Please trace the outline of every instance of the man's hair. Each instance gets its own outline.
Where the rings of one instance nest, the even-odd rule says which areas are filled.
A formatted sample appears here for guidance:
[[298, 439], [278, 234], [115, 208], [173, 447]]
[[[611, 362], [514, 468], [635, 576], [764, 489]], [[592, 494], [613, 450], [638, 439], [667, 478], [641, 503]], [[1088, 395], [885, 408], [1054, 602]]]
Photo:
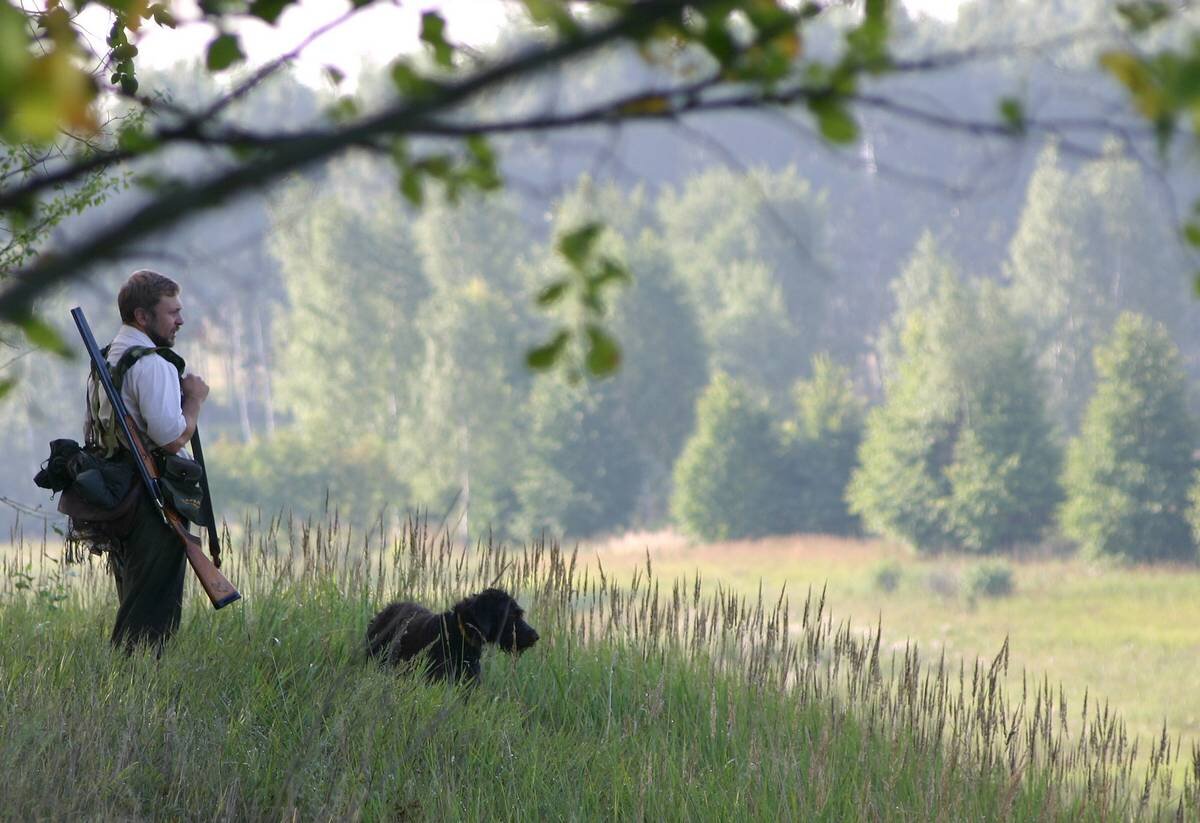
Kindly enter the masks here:
[[152, 313], [162, 297], [176, 296], [180, 290], [178, 284], [166, 276], [150, 270], [138, 270], [132, 274], [121, 288], [118, 297], [118, 306], [122, 322], [128, 324], [135, 323], [135, 310], [140, 308]]

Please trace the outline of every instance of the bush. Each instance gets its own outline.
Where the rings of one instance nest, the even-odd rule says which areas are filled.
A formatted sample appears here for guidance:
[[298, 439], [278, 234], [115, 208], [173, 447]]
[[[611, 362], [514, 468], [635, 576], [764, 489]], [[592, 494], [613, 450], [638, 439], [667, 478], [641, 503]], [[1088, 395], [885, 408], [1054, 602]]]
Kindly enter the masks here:
[[901, 565], [893, 560], [887, 560], [876, 566], [872, 572], [872, 581], [875, 589], [888, 593], [894, 592], [898, 587], [903, 574]]
[[1014, 591], [1014, 572], [1009, 563], [1003, 561], [995, 560], [984, 562], [971, 568], [966, 577], [966, 591], [968, 599], [972, 602], [980, 598], [996, 598], [1008, 596]]

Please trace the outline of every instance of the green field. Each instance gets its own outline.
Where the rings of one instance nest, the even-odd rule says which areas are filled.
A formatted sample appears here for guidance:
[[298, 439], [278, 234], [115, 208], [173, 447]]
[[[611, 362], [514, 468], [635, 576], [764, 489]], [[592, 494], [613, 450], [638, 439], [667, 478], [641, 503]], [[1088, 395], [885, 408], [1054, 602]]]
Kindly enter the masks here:
[[[721, 582], [741, 593], [756, 594], [761, 581], [765, 598], [776, 598], [785, 585], [793, 600], [804, 597], [806, 589], [827, 587], [827, 598], [835, 620], [846, 620], [865, 632], [881, 624], [884, 646], [901, 651], [908, 640], [918, 645], [926, 661], [945, 653], [950, 660], [991, 658], [1008, 638], [1011, 659], [1010, 686], [1019, 688], [1023, 671], [1030, 679], [1062, 686], [1071, 705], [1079, 708], [1086, 691], [1090, 702], [1107, 702], [1125, 719], [1129, 733], [1142, 738], [1145, 748], [1166, 729], [1187, 751], [1200, 740], [1200, 571], [1194, 566], [1119, 567], [1098, 565], [1071, 558], [1030, 558], [1012, 561], [1016, 588], [1011, 596], [968, 598], [965, 577], [979, 561], [959, 557], [921, 558], [885, 541], [802, 536], [713, 545], [691, 545], [671, 533], [651, 533], [581, 548], [581, 557], [622, 576], [645, 563], [648, 551], [655, 575], [667, 579], [698, 574], [709, 583]], [[880, 589], [874, 575], [885, 564], [899, 570], [899, 586], [889, 593]]]
[[[459, 548], [420, 529], [382, 538], [315, 526], [278, 524], [240, 534], [226, 568], [246, 599], [215, 614], [193, 587], [181, 632], [162, 659], [114, 654], [105, 643], [115, 605], [101, 564], [74, 565], [64, 577], [49, 546], [8, 547], [0, 566], [0, 756], [6, 764], [4, 814], [15, 819], [614, 819], [913, 820], [1166, 818], [1200, 813], [1200, 792], [1174, 746], [1135, 752], [1118, 716], [1064, 709], [1054, 689], [1007, 690], [1019, 652], [1003, 653], [959, 668], [958, 650], [990, 642], [987, 613], [1026, 596], [1026, 608], [1041, 608], [1024, 566], [1017, 585], [1029, 588], [1005, 603], [941, 607], [978, 633], [955, 635], [948, 666], [896, 643], [894, 625], [879, 633], [839, 621], [842, 603], [871, 603], [871, 569], [891, 552], [878, 544], [803, 540], [708, 548], [666, 545], [653, 551], [650, 573], [635, 540], [604, 548], [601, 563], [548, 546]], [[544, 640], [517, 662], [496, 653], [485, 659], [485, 683], [470, 697], [365, 664], [362, 631], [373, 610], [395, 594], [443, 605], [495, 579], [517, 593]], [[799, 586], [811, 574], [829, 582], [828, 597], [758, 598], [756, 580], [765, 577], [764, 593]], [[890, 596], [906, 620], [921, 614], [916, 564], [905, 564], [911, 582]], [[676, 571], [690, 575], [683, 586], [670, 581]]]

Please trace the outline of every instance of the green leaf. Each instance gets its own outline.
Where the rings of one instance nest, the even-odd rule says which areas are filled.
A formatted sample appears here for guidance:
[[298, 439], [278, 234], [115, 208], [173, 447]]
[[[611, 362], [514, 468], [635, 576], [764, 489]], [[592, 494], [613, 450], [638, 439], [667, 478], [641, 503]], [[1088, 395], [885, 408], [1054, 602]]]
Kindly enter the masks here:
[[618, 262], [608, 257], [603, 257], [600, 262], [598, 271], [589, 278], [590, 283], [596, 287], [601, 287], [610, 282], [628, 282], [632, 279], [627, 269]]
[[285, 9], [291, 4], [292, 0], [253, 0], [249, 8], [249, 13], [254, 16], [268, 23], [274, 23]]
[[435, 62], [444, 67], [449, 68], [453, 66], [454, 47], [445, 38], [445, 22], [441, 15], [434, 11], [427, 11], [422, 14], [420, 38], [433, 50]]
[[1168, 19], [1173, 15], [1173, 11], [1167, 3], [1160, 0], [1141, 0], [1141, 2], [1118, 3], [1116, 10], [1122, 16], [1133, 31], [1138, 32], [1143, 32], [1155, 25]]
[[1022, 103], [1015, 98], [1007, 97], [1000, 100], [999, 109], [1001, 116], [1011, 131], [1016, 134], [1023, 134], [1025, 130], [1025, 115]]
[[1110, 51], [1100, 57], [1100, 64], [1130, 91], [1137, 109], [1149, 120], [1158, 121], [1168, 113], [1168, 107], [1164, 96], [1149, 68], [1143, 60], [1130, 52]]
[[411, 167], [403, 168], [401, 175], [400, 190], [404, 197], [414, 206], [420, 207], [423, 202], [423, 183], [421, 174], [418, 170]]
[[422, 76], [406, 61], [398, 60], [391, 68], [391, 79], [398, 92], [401, 96], [410, 98], [426, 96], [436, 88], [436, 84], [427, 78]]
[[557, 244], [557, 250], [571, 263], [577, 267], [582, 266], [588, 257], [595, 242], [604, 228], [604, 224], [599, 222], [590, 222], [561, 236]]
[[614, 339], [600, 327], [595, 325], [588, 325], [587, 332], [590, 344], [586, 359], [586, 366], [591, 373], [596, 376], [605, 376], [614, 373], [620, 365], [621, 355], [619, 347]]
[[210, 43], [207, 54], [206, 65], [209, 70], [215, 72], [221, 71], [245, 59], [237, 36], [230, 34], [221, 34]]
[[528, 366], [533, 370], [543, 371], [552, 367], [562, 355], [570, 336], [569, 332], [561, 329], [550, 342], [542, 346], [534, 348], [527, 353], [526, 360]]
[[531, 21], [539, 25], [552, 24], [560, 34], [570, 36], [579, 32], [578, 24], [569, 12], [566, 4], [560, 0], [522, 0]]
[[878, 67], [880, 63], [887, 60], [887, 41], [889, 34], [889, 23], [887, 13], [888, 0], [867, 0], [864, 19], [861, 25], [847, 33], [846, 40], [852, 55], [860, 61]]
[[856, 141], [859, 133], [857, 123], [845, 108], [840, 100], [835, 97], [830, 96], [811, 99], [809, 103], [809, 109], [817, 119], [820, 132], [829, 141], [838, 144], [849, 144]]
[[16, 385], [16, 380], [12, 378], [0, 379], [0, 399], [7, 395]]
[[158, 142], [143, 130], [141, 123], [133, 122], [121, 128], [118, 135], [118, 147], [124, 151], [135, 153], [140, 153], [151, 150]]
[[176, 28], [177, 24], [176, 19], [165, 3], [158, 3], [149, 7], [148, 10], [152, 18], [159, 26], [167, 28]]
[[17, 325], [22, 329], [28, 341], [37, 348], [48, 351], [63, 357], [70, 357], [72, 353], [60, 334], [42, 319], [33, 314], [30, 314], [17, 321]]
[[1195, 247], [1200, 248], [1200, 223], [1195, 222], [1191, 222], [1184, 225], [1184, 236], [1188, 243]]
[[564, 280], [560, 280], [552, 283], [543, 288], [539, 293], [536, 300], [538, 306], [547, 307], [559, 301], [565, 293], [569, 285], [568, 281]]

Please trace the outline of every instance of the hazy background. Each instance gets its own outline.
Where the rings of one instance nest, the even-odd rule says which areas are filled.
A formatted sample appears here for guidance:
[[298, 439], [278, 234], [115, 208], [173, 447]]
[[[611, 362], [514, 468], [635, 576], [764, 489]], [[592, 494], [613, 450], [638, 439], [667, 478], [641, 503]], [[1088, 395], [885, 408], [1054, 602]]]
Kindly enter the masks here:
[[[1077, 433], [1094, 384], [1091, 353], [1126, 309], [1163, 323], [1191, 381], [1200, 369], [1192, 260], [1179, 241], [1177, 227], [1197, 190], [1194, 168], [1179, 158], [1164, 171], [1146, 140], [987, 139], [924, 126], [864, 107], [861, 142], [847, 150], [822, 143], [805, 116], [783, 112], [711, 115], [667, 126], [637, 126], [498, 141], [507, 188], [499, 195], [446, 204], [432, 190], [420, 211], [402, 200], [388, 160], [353, 154], [188, 222], [42, 305], [73, 340], [66, 311], [82, 304], [102, 344], [117, 330], [115, 291], [132, 269], [154, 267], [182, 283], [186, 322], [177, 349], [213, 388], [201, 418], [219, 515], [234, 521], [245, 511], [319, 513], [329, 499], [343, 518], [363, 523], [422, 511], [473, 538], [488, 531], [519, 540], [545, 528], [569, 539], [675, 525], [700, 536], [731, 537], [792, 530], [858, 532], [863, 526], [842, 500], [867, 408], [882, 402], [905, 354], [902, 338], [911, 313], [936, 301], [938, 278], [998, 284], [989, 295], [1024, 335], [1050, 441], [1059, 450]], [[1009, 57], [885, 81], [891, 99], [937, 105], [958, 118], [993, 117], [999, 98], [1017, 94], [1038, 118], [1127, 109], [1121, 89], [1096, 69], [1096, 55], [1113, 39], [1108, 2], [964, 3], [955, 21], [897, 19], [894, 49], [907, 55], [997, 47]], [[609, 322], [626, 355], [617, 377], [581, 387], [527, 370], [524, 352], [546, 339], [555, 316], [537, 310], [533, 299], [564, 265], [552, 249], [555, 234], [598, 217], [609, 225], [600, 247], [627, 264], [635, 281], [618, 296]], [[0, 408], [0, 496], [0, 523], [11, 528], [21, 506], [54, 506], [31, 481], [53, 437], [81, 437], [84, 362], [5, 350], [0, 367], [23, 378]], [[746, 496], [772, 505], [727, 516], [712, 530], [689, 521], [676, 481], [718, 472], [711, 459], [690, 472], [678, 465], [697, 429], [697, 402], [708, 389], [711, 410], [749, 403], [767, 435], [735, 441], [750, 473], [707, 497], [717, 509]], [[654, 74], [637, 55], [616, 51], [488, 101], [493, 111], [517, 115], [605, 94]], [[337, 99], [332, 85], [309, 73], [272, 82], [236, 106], [235, 119], [285, 129], [311, 122]], [[143, 73], [143, 89], [193, 107], [222, 91], [205, 72], [186, 63]], [[832, 442], [813, 397], [827, 398], [854, 425], [826, 472], [796, 457], [808, 441]], [[219, 155], [175, 150], [165, 167], [131, 169], [130, 174], [188, 175], [222, 162]], [[126, 210], [141, 196], [133, 189], [66, 227], [55, 241]], [[811, 29], [807, 49], [833, 48], [836, 20]], [[794, 518], [802, 495], [829, 520]], [[969, 349], [978, 329], [964, 323], [956, 333]], [[495, 47], [506, 48], [525, 35], [507, 29]]]

